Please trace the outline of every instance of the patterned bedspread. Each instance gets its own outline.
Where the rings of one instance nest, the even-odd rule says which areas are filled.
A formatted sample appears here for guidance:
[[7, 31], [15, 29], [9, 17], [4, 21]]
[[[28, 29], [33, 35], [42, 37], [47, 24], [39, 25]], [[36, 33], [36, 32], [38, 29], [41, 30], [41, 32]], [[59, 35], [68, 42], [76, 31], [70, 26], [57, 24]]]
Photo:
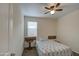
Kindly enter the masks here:
[[37, 50], [39, 55], [42, 56], [71, 56], [72, 55], [72, 51], [71, 50], [68, 46], [64, 45], [53, 40], [46, 40], [42, 41], [44, 40], [38, 40], [40, 41], [36, 41]]

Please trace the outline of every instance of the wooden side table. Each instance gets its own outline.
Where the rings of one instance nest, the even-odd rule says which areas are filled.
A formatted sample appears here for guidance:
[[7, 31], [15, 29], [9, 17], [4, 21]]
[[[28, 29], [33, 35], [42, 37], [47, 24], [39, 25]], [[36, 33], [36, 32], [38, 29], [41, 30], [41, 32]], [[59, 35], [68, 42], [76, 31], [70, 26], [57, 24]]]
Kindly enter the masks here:
[[25, 41], [29, 44], [29, 47], [26, 49], [31, 50], [32, 49], [31, 44], [35, 39], [36, 41], [36, 37], [25, 37]]

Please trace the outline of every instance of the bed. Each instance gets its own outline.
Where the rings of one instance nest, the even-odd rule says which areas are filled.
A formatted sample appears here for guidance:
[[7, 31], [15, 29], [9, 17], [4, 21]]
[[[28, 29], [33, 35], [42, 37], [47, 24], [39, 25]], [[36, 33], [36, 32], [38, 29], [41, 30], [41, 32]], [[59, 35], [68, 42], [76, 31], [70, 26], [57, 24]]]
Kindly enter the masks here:
[[72, 53], [71, 49], [67, 46], [63, 44], [59, 43], [54, 40], [38, 40], [36, 41], [36, 45], [37, 51], [39, 56], [71, 56], [72, 54]]

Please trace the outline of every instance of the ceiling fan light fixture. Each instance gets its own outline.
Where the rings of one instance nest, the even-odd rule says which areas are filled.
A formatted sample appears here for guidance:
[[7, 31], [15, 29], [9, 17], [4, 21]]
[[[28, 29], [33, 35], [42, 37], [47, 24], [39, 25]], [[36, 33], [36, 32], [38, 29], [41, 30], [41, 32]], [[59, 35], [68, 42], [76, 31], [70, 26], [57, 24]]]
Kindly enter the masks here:
[[53, 15], [55, 12], [55, 10], [50, 11], [51, 14]]

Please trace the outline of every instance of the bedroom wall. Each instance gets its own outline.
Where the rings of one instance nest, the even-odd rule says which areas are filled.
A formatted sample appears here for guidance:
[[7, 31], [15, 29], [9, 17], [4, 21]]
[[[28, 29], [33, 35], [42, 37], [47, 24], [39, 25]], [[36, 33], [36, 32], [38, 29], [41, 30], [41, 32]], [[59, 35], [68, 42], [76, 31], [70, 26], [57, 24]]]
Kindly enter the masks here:
[[25, 16], [24, 19], [24, 26], [25, 30], [24, 28], [25, 32], [24, 30], [25, 35], [27, 35], [27, 21], [36, 21], [38, 23], [37, 27], [38, 27], [37, 31], [38, 33], [39, 38], [40, 37], [44, 36], [42, 37], [47, 37], [49, 35], [56, 35], [56, 31], [57, 27], [56, 28], [57, 20], [56, 19], [46, 18], [33, 17], [29, 17]]
[[[29, 17], [25, 16], [24, 18], [25, 22], [24, 20], [24, 26], [25, 30], [24, 28], [25, 31], [24, 32], [26, 37], [27, 33], [27, 21], [36, 21], [38, 23], [37, 28], [38, 26], [37, 32], [38, 32], [37, 36], [38, 34], [38, 37], [42, 37], [47, 38], [49, 34], [50, 35], [56, 35], [57, 29], [57, 20], [56, 19], [46, 18], [34, 17]], [[33, 44], [32, 43], [32, 45], [33, 45]], [[27, 45], [26, 44], [26, 46], [27, 46]]]
[[8, 16], [9, 12], [8, 9], [9, 11], [9, 4], [5, 3], [6, 4], [1, 3], [3, 4], [0, 4], [0, 56], [2, 52], [3, 53], [7, 53], [8, 51], [8, 20], [9, 14]]
[[58, 40], [67, 45], [74, 51], [78, 53], [79, 53], [79, 10], [77, 10], [64, 16], [59, 19], [58, 20], [58, 24], [57, 37]]

